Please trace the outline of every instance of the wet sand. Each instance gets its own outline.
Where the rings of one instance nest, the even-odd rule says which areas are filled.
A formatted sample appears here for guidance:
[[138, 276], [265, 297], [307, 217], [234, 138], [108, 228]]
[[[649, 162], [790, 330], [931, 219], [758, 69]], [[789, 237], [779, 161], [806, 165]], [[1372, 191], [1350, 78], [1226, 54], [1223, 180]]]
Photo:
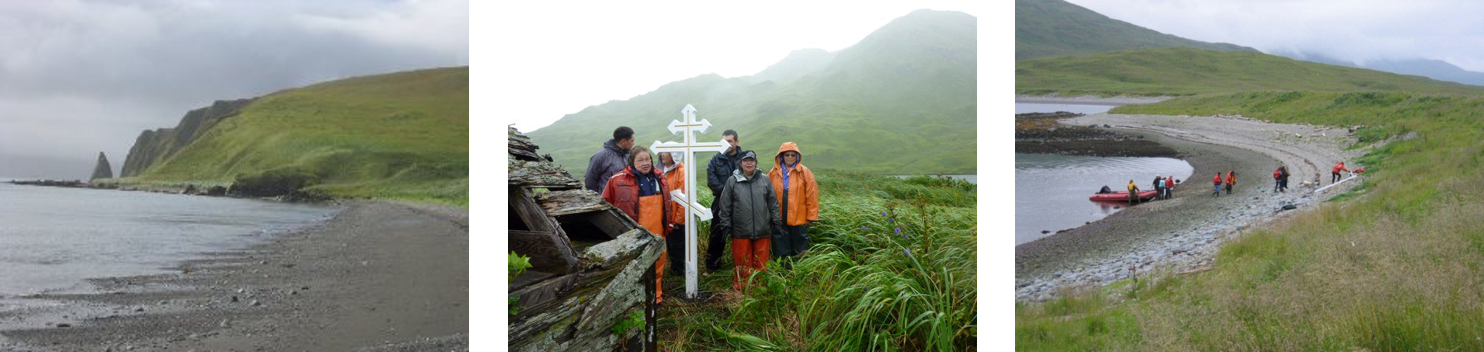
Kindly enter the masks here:
[[379, 351], [468, 350], [468, 211], [464, 208], [382, 201], [356, 201], [327, 223], [279, 236], [269, 242], [243, 250], [211, 254], [208, 258], [183, 263], [171, 274], [91, 280], [100, 292], [83, 294], [48, 294], [8, 298], [3, 301], [23, 307], [0, 316], [0, 351]]
[[[1297, 206], [1300, 212], [1359, 183], [1354, 180], [1318, 195], [1299, 185], [1321, 171], [1327, 185], [1329, 166], [1340, 160], [1353, 160], [1367, 149], [1342, 150], [1355, 140], [1343, 129], [1302, 125], [1272, 124], [1239, 117], [1207, 117], [1095, 114], [1061, 121], [1067, 125], [1110, 125], [1112, 131], [1143, 136], [1148, 140], [1173, 148], [1195, 168], [1193, 175], [1174, 191], [1174, 199], [1139, 204], [1095, 222], [1016, 247], [1016, 300], [1039, 301], [1054, 297], [1062, 290], [1095, 287], [1128, 277], [1132, 274], [1145, 275], [1155, 272], [1184, 272], [1210, 266], [1221, 243], [1239, 236], [1245, 230], [1293, 212], [1280, 210], [1285, 203]], [[1232, 195], [1212, 196], [1212, 176], [1236, 169], [1238, 182]], [[1292, 174], [1289, 193], [1274, 193], [1271, 172], [1280, 165], [1288, 165]], [[1152, 180], [1139, 179], [1142, 188]]]

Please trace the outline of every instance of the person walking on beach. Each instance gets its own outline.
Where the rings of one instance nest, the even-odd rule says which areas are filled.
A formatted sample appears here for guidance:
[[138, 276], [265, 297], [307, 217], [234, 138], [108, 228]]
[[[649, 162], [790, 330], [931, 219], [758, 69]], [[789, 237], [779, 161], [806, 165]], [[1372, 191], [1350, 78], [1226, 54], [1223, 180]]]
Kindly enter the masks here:
[[1131, 179], [1127, 187], [1129, 192], [1129, 198], [1130, 206], [1134, 204], [1139, 200], [1138, 193], [1139, 190], [1135, 182]]
[[1156, 196], [1157, 197], [1153, 198], [1157, 200], [1162, 198], [1163, 193], [1163, 182], [1164, 180], [1162, 176], [1156, 176], [1153, 182], [1152, 187], [1156, 192]]
[[1282, 167], [1276, 169], [1273, 173], [1273, 177], [1275, 181], [1275, 185], [1274, 192], [1276, 193], [1281, 192], [1281, 173]]
[[735, 263], [733, 290], [743, 291], [744, 285], [750, 279], [753, 272], [765, 270], [772, 249], [771, 244], [772, 234], [783, 232], [779, 209], [779, 203], [771, 183], [757, 168], [756, 153], [752, 151], [745, 151], [740, 154], [739, 169], [726, 179], [726, 184], [720, 194], [715, 225], [731, 237], [733, 258]]
[[791, 267], [791, 259], [809, 248], [809, 240], [807, 234], [809, 224], [818, 221], [819, 213], [818, 187], [811, 170], [802, 164], [803, 157], [797, 145], [793, 142], [785, 142], [780, 146], [779, 151], [775, 156], [775, 166], [769, 171], [768, 176], [779, 201], [781, 217], [783, 221], [783, 232], [774, 235], [772, 244], [774, 256], [782, 260], [785, 268]]
[[1331, 184], [1337, 182], [1340, 178], [1340, 172], [1344, 171], [1348, 172], [1349, 170], [1345, 168], [1344, 162], [1340, 161], [1339, 163], [1332, 168], [1332, 177]]
[[1227, 194], [1230, 195], [1235, 184], [1236, 183], [1235, 178], [1235, 173], [1232, 169], [1227, 176], [1225, 183], [1226, 187], [1225, 188]]
[[1289, 179], [1291, 175], [1287, 170], [1286, 166], [1279, 167], [1280, 173], [1280, 181], [1279, 179], [1280, 187], [1280, 192], [1285, 192], [1288, 187]]
[[[664, 176], [661, 171], [653, 167], [652, 152], [645, 146], [633, 146], [627, 160], [629, 167], [612, 176], [606, 183], [601, 195], [603, 199], [621, 210], [642, 227], [664, 239], [671, 224], [669, 214], [673, 207], [670, 203], [668, 191]], [[661, 284], [668, 254], [663, 252], [655, 264], [656, 276], [655, 304], [662, 302], [662, 293]]]
[[602, 148], [590, 158], [589, 164], [584, 176], [584, 187], [596, 193], [601, 193], [609, 179], [615, 174], [623, 170], [628, 166], [625, 162], [628, 158], [628, 154], [634, 143], [633, 135], [634, 131], [626, 126], [619, 126], [612, 134], [613, 138], [605, 142]]
[[1222, 183], [1222, 178], [1218, 171], [1215, 175], [1213, 179], [1213, 183], [1214, 187], [1213, 192], [1213, 196], [1217, 196], [1219, 197], [1221, 189]]

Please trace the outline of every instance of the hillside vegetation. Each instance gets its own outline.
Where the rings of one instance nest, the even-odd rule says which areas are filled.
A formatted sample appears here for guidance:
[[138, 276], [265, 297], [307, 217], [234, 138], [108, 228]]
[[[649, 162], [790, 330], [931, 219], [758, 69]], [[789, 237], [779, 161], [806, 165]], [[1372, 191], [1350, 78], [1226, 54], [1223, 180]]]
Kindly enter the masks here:
[[[717, 142], [726, 128], [738, 130], [743, 147], [771, 157], [785, 141], [797, 142], [810, 167], [852, 170], [876, 174], [974, 174], [976, 167], [976, 19], [964, 13], [920, 10], [890, 22], [847, 49], [832, 53], [803, 49], [755, 76], [728, 78], [710, 74], [667, 84], [649, 93], [626, 100], [607, 102], [566, 116], [551, 125], [526, 133], [567, 170], [580, 179], [589, 159], [620, 125], [635, 129], [636, 145], [647, 146], [656, 141], [675, 141], [683, 138], [665, 130], [670, 121], [681, 119], [680, 110], [689, 103], [698, 109], [698, 117], [710, 121], [714, 127], [700, 138]], [[697, 166], [701, 170], [711, 154], [706, 152]], [[760, 160], [766, 168], [773, 164], [768, 160]]]
[[1051, 56], [1068, 56], [1092, 54], [1102, 52], [1165, 47], [1185, 47], [1214, 50], [1233, 51], [1257, 51], [1251, 48], [1225, 43], [1212, 43], [1193, 40], [1159, 32], [1111, 18], [1063, 0], [1016, 0], [1015, 7], [1016, 14], [1015, 21], [1016, 61]]
[[352, 78], [281, 91], [255, 99], [237, 115], [220, 121], [175, 155], [147, 169], [135, 182], [225, 185], [242, 178], [306, 177], [308, 190], [344, 198], [392, 198], [467, 203], [468, 177], [468, 67], [423, 70]]
[[1020, 61], [1016, 62], [1016, 93], [1032, 95], [1083, 95], [1178, 96], [1268, 90], [1343, 92], [1371, 91], [1453, 95], [1475, 95], [1484, 93], [1484, 88], [1391, 73], [1308, 62], [1254, 52], [1234, 51], [1227, 52], [1184, 48], [1163, 48], [1113, 52], [1073, 57], [1060, 57]]
[[1183, 114], [1236, 114], [1276, 122], [1360, 126], [1360, 145], [1390, 141], [1349, 164], [1367, 169], [1360, 187], [1312, 210], [1298, 213], [1223, 245], [1212, 270], [1192, 275], [1155, 274], [1136, 283], [1125, 281], [1040, 304], [1016, 303], [1016, 343], [1019, 350], [1484, 350], [1484, 238], [1484, 159], [1484, 98], [1476, 96], [1444, 96], [1367, 92], [1245, 92], [1218, 96], [1180, 98], [1160, 103], [1116, 108], [1114, 113]]

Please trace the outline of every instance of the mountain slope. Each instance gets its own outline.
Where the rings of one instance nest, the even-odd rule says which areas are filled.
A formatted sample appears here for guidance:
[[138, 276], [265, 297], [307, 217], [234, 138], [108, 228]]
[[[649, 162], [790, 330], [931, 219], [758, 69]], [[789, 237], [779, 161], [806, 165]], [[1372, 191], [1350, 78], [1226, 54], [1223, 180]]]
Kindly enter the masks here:
[[1257, 51], [1251, 48], [1225, 43], [1211, 43], [1192, 40], [1158, 32], [1122, 21], [1109, 18], [1101, 14], [1062, 0], [1016, 0], [1016, 61], [1051, 56], [1083, 55], [1111, 51], [1168, 47], [1187, 47], [1226, 51]]
[[[680, 110], [689, 103], [698, 109], [698, 117], [712, 122], [712, 130], [699, 136], [705, 140], [720, 140], [722, 130], [736, 129], [743, 147], [771, 157], [783, 141], [798, 142], [810, 167], [848, 169], [873, 173], [910, 174], [975, 172], [976, 60], [976, 19], [964, 13], [920, 10], [892, 21], [849, 48], [830, 54], [827, 62], [818, 66], [824, 55], [804, 51], [804, 60], [793, 55], [758, 75], [727, 79], [711, 73], [667, 84], [649, 93], [623, 101], [614, 101], [567, 115], [552, 125], [526, 133], [573, 175], [580, 177], [590, 157], [619, 125], [635, 128], [637, 145], [649, 146], [654, 140], [671, 141], [682, 139], [664, 129], [670, 121], [680, 119]], [[772, 167], [772, 160], [760, 160], [760, 168]], [[796, 67], [820, 66], [806, 74]]]
[[1020, 61], [1016, 63], [1016, 94], [1044, 95], [1049, 94], [1074, 95], [1090, 94], [1105, 95], [1186, 95], [1261, 90], [1351, 92], [1362, 91], [1412, 92], [1434, 94], [1473, 95], [1484, 93], [1484, 88], [1411, 76], [1308, 62], [1255, 52], [1237, 51], [1215, 51], [1186, 48], [1160, 48], [1106, 53], [1071, 57], [1057, 57]]
[[423, 70], [351, 78], [277, 92], [254, 99], [235, 115], [215, 122], [169, 158], [148, 166], [135, 180], [146, 182], [182, 182], [224, 185], [242, 177], [278, 173], [308, 174], [318, 181], [311, 188], [339, 197], [369, 197], [440, 200], [467, 203], [468, 159], [468, 67]]

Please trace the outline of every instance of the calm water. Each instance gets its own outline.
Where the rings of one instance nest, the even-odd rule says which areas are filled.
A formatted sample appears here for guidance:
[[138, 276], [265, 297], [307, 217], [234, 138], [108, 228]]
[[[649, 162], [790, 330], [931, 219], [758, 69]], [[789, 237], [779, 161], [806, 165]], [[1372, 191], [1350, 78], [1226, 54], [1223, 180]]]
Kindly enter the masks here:
[[162, 272], [182, 261], [198, 257], [203, 253], [236, 249], [266, 240], [274, 234], [322, 222], [340, 211], [338, 207], [279, 203], [263, 201], [150, 193], [29, 186], [0, 183], [0, 297], [47, 292], [87, 291], [90, 287], [82, 280], [90, 278], [154, 274]]
[[[1127, 204], [1096, 202], [1087, 199], [1105, 184], [1115, 191], [1126, 190], [1128, 180], [1133, 179], [1141, 190], [1151, 189], [1154, 176], [1172, 176], [1183, 181], [1193, 173], [1193, 167], [1183, 160], [1168, 158], [1105, 157], [1068, 156], [1039, 154], [1015, 154], [1015, 188], [1016, 245], [1026, 243], [1065, 229], [1076, 227], [1117, 212]], [[1041, 234], [1042, 230], [1050, 230], [1050, 234]], [[1176, 190], [1189, 192], [1186, 188]]]
[[1037, 103], [1029, 103], [1015, 102], [1016, 114], [1039, 112], [1052, 112], [1063, 111], [1077, 113], [1090, 114], [1104, 113], [1118, 105], [1079, 104], [1059, 104]]

